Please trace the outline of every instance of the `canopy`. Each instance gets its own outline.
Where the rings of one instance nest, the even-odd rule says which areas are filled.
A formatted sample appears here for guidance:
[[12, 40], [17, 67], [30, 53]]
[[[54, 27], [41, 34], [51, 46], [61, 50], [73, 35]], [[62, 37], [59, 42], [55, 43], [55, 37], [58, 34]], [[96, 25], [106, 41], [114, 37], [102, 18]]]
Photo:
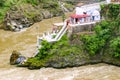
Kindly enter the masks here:
[[85, 14], [79, 15], [73, 14], [69, 17], [74, 18], [82, 18], [89, 17], [91, 15]]

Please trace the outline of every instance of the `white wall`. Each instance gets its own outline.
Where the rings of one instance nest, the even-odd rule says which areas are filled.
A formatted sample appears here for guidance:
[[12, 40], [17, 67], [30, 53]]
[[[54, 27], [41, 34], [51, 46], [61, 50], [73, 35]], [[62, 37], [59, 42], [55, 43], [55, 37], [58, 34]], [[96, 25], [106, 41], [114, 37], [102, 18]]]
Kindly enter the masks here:
[[77, 6], [75, 10], [77, 15], [82, 15], [84, 11], [85, 12], [86, 12], [83, 8], [79, 7], [78, 7]]
[[111, 0], [106, 0], [106, 1], [108, 4], [111, 3]]

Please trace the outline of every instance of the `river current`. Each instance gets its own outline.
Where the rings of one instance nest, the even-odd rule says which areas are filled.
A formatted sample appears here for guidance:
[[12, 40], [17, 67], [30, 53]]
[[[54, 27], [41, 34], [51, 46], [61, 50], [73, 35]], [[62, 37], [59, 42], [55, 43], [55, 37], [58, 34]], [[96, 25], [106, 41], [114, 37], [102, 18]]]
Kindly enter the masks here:
[[98, 64], [91, 65], [87, 65], [78, 67], [70, 68], [61, 69], [47, 68], [43, 68], [36, 70], [30, 70], [26, 68], [17, 67], [15, 66], [11, 66], [9, 63], [9, 59], [11, 54], [13, 50], [16, 50], [22, 53], [22, 55], [27, 56], [25, 57], [29, 57], [31, 56], [35, 53], [36, 49], [36, 36], [38, 35], [42, 35], [43, 32], [50, 31], [53, 23], [56, 22], [61, 22], [62, 19], [55, 17], [56, 18], [46, 19], [40, 22], [34, 24], [34, 25], [27, 29], [20, 32], [15, 32], [7, 31], [0, 29], [0, 80], [120, 80], [120, 67], [115, 66], [102, 63]]

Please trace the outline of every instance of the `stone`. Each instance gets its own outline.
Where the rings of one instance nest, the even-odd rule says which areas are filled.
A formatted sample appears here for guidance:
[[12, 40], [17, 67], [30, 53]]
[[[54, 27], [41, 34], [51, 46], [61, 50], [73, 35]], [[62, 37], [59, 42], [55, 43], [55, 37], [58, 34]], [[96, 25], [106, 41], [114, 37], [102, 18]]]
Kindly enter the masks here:
[[35, 14], [37, 15], [32, 18], [33, 20], [33, 22], [38, 22], [42, 20], [43, 20], [43, 15], [41, 14]]
[[20, 57], [16, 59], [18, 60], [15, 61], [15, 64], [23, 64], [26, 59], [24, 56], [18, 56]]
[[13, 30], [14, 32], [15, 28], [14, 26], [13, 26], [11, 26], [11, 30]]
[[43, 18], [47, 19], [48, 18], [52, 17], [51, 16], [50, 12], [46, 10], [43, 10], [42, 12]]
[[17, 52], [19, 51], [14, 50], [11, 55], [10, 58], [10, 63], [11, 65], [20, 64], [18, 65], [25, 64], [23, 63], [27, 60], [26, 57], [22, 56], [21, 53]]
[[11, 21], [11, 25], [16, 26], [17, 26], [16, 22], [12, 20]]
[[19, 25], [19, 29], [22, 29], [23, 27], [23, 25]]
[[19, 28], [15, 28], [14, 31], [17, 32], [21, 30]]
[[18, 51], [14, 50], [11, 55], [10, 58], [10, 64], [12, 65], [16, 64], [16, 60], [19, 58], [20, 54]]

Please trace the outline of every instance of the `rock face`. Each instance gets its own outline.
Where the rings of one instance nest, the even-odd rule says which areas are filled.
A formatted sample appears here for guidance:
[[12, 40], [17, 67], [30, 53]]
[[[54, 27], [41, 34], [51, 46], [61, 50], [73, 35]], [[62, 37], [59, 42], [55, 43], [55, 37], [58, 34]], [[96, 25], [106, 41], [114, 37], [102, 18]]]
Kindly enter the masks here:
[[15, 51], [13, 51], [10, 57], [10, 64], [13, 65], [15, 64], [17, 59], [19, 58], [20, 54], [19, 52]]
[[43, 16], [33, 8], [31, 7], [33, 6], [27, 6], [24, 10], [22, 6], [22, 8], [13, 6], [10, 11], [8, 11], [5, 17], [5, 21], [4, 21], [6, 26], [6, 30], [7, 29], [14, 31], [19, 31], [24, 28], [26, 28], [30, 26], [34, 23], [38, 21], [41, 21], [43, 18]]
[[[109, 49], [104, 52], [105, 53], [99, 54], [102, 52], [98, 53], [94, 54], [96, 55], [91, 55], [87, 52], [82, 52], [84, 51], [79, 52], [75, 52], [68, 54], [70, 55], [63, 56], [59, 56], [61, 55], [56, 53], [55, 56], [49, 59], [48, 58], [48, 62], [47, 60], [44, 66], [47, 67], [62, 68], [70, 67], [74, 67], [83, 65], [88, 64], [102, 63], [106, 63], [115, 65], [120, 66], [120, 58], [116, 58], [114, 57], [109, 53], [107, 53], [111, 51], [108, 51]], [[82, 45], [82, 42], [78, 39], [80, 39], [80, 37], [77, 33], [77, 35], [75, 34], [77, 38], [73, 37], [72, 38], [70, 41], [70, 42], [72, 45], [77, 44]]]
[[63, 57], [56, 58], [52, 60], [48, 60], [48, 61], [45, 66], [48, 67], [61, 68], [71, 67], [75, 67], [87, 64], [91, 64], [98, 63], [102, 62], [100, 58], [102, 58], [98, 56], [100, 55], [90, 56], [88, 54], [82, 55], [84, 54], [80, 55], [73, 55], [75, 54], [72, 55], [70, 57], [70, 55]]
[[89, 31], [89, 32], [93, 30], [96, 24], [96, 23], [92, 24], [88, 24], [80, 26], [76, 26], [72, 28], [72, 32], [74, 33], [85, 32]]
[[19, 64], [23, 62], [25, 62], [23, 61], [27, 59], [23, 56], [21, 56], [21, 54], [19, 52], [15, 51], [13, 51], [10, 57], [10, 64], [12, 65]]
[[[5, 17], [4, 20], [4, 24], [6, 25], [6, 29], [14, 31], [20, 31], [22, 29], [30, 26], [36, 22], [38, 22], [44, 19], [50, 18], [55, 16], [59, 16], [63, 14], [63, 12], [61, 8], [60, 8], [58, 3], [57, 5], [57, 0], [55, 3], [49, 4], [51, 3], [47, 4], [49, 3], [45, 4], [35, 5], [34, 6], [31, 4], [22, 4], [19, 6], [12, 6], [8, 12], [7, 12]], [[40, 6], [44, 5], [43, 6], [43, 7]]]

